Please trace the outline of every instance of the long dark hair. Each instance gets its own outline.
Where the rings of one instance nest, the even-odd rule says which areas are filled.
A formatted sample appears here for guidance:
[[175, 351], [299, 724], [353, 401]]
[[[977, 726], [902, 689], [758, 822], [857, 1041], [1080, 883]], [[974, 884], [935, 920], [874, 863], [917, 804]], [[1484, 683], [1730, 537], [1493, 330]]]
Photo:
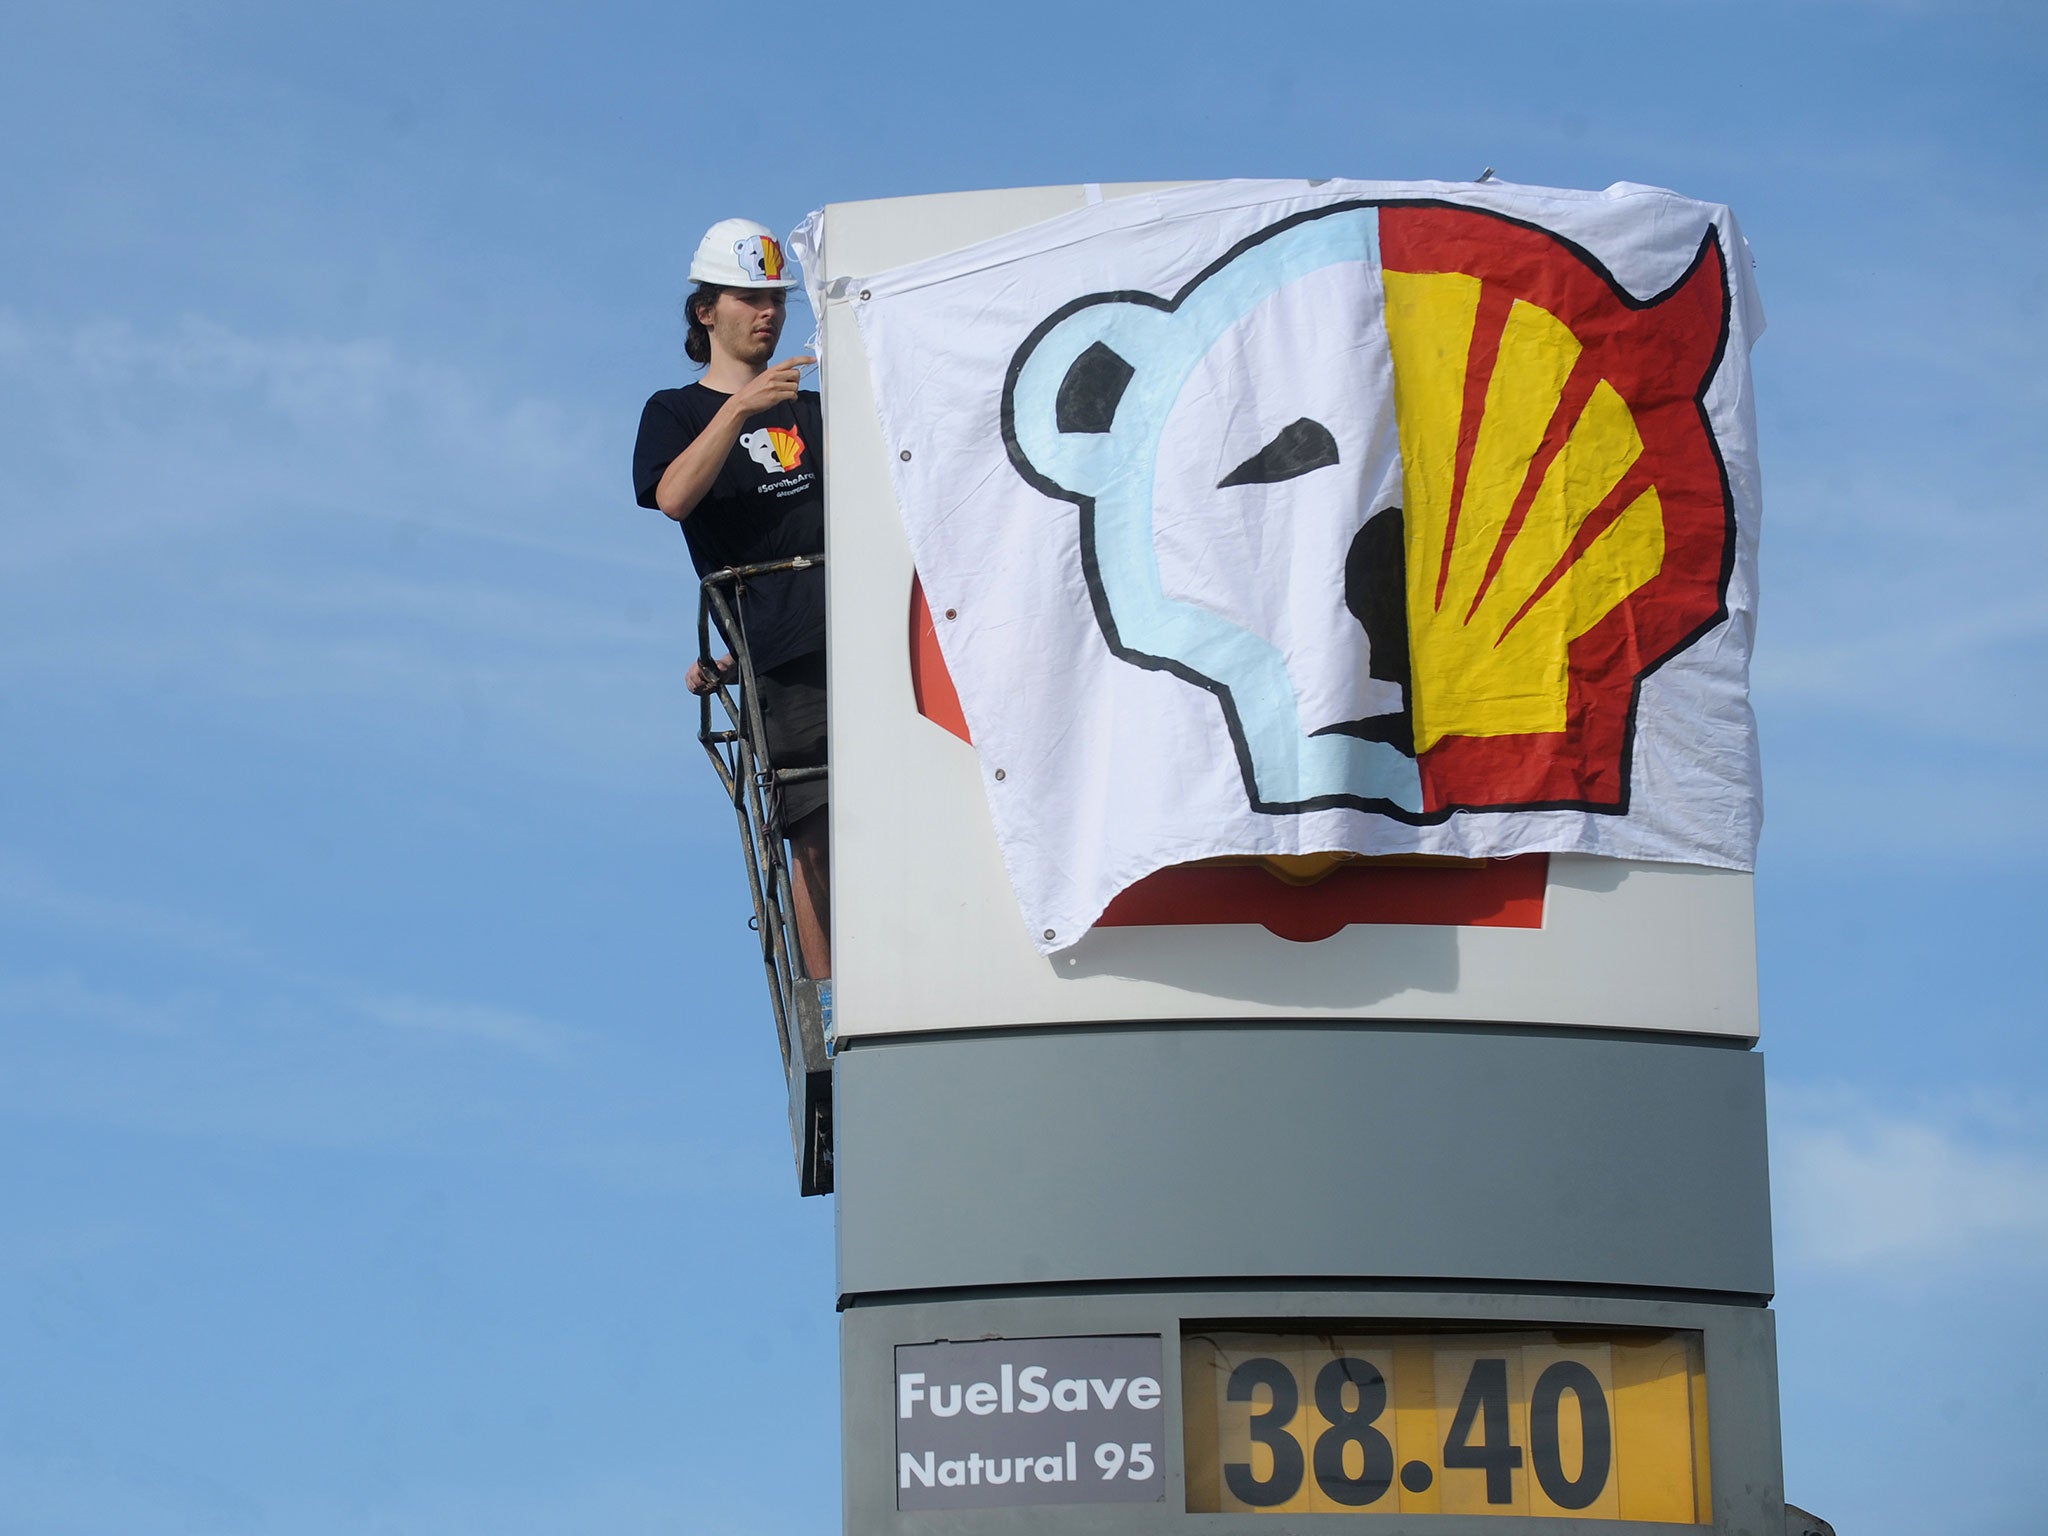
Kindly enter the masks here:
[[714, 305], [724, 290], [717, 284], [700, 282], [684, 302], [687, 327], [684, 349], [687, 357], [699, 366], [707, 365], [711, 356], [708, 329], [700, 316], [700, 309]]

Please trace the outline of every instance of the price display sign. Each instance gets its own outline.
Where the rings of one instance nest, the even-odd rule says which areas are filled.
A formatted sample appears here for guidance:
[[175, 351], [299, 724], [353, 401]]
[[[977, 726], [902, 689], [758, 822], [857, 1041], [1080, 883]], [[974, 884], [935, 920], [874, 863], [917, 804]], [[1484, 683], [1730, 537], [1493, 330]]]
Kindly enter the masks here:
[[1674, 1331], [1457, 1330], [1443, 1326], [1410, 1331], [1266, 1333], [1189, 1328], [1182, 1339], [1185, 1458], [1189, 1512], [1274, 1513], [1505, 1514], [1710, 1524], [1704, 1354], [1698, 1333]]

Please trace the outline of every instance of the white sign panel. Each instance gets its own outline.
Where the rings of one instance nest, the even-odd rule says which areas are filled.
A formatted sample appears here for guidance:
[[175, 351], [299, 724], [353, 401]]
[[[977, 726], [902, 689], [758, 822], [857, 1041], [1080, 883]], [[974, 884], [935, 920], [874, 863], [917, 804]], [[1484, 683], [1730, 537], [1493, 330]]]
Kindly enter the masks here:
[[[835, 206], [813, 222], [808, 269], [825, 344], [837, 1025], [840, 1034], [1084, 1020], [1334, 1016], [1486, 1019], [1755, 1034], [1749, 859], [1755, 834], [1754, 754], [1743, 682], [1749, 617], [1746, 530], [1725, 514], [1709, 580], [1699, 438], [1641, 411], [1624, 423], [1600, 393], [1612, 368], [1579, 367], [1572, 338], [1494, 321], [1495, 371], [1519, 389], [1539, 354], [1564, 375], [1531, 451], [1562, 467], [1498, 515], [1526, 522], [1545, 498], [1581, 503], [1577, 539], [1532, 579], [1509, 550], [1491, 575], [1469, 552], [1388, 586], [1383, 555], [1415, 548], [1415, 535], [1367, 516], [1382, 498], [1412, 521], [1443, 515], [1406, 469], [1428, 429], [1372, 403], [1374, 370], [1406, 345], [1384, 317], [1424, 243], [1460, 233], [1391, 225], [1366, 183], [1250, 189], [1049, 189]], [[1307, 271], [1290, 288], [1343, 334], [1279, 330], [1366, 386], [1234, 412], [1220, 403], [1239, 370], [1275, 371], [1295, 344], [1248, 332], [1230, 348], [1122, 335], [1150, 306], [1113, 288], [1115, 271], [1069, 272], [1066, 315], [1051, 289], [1023, 294], [1008, 341], [919, 335], [928, 392], [878, 409], [870, 347], [896, 321], [862, 318], [980, 272], [994, 236], [1057, 252], [1059, 230], [1094, 228], [1109, 207], [1141, 247], [1172, 225], [1190, 268], [1170, 295], [1226, 280], [1215, 256], [1290, 218], [1366, 253]], [[1531, 703], [1513, 679], [1480, 698], [1459, 693], [1465, 625], [1415, 625], [1416, 592], [1477, 613], [1522, 582], [1517, 612], [1554, 607], [1564, 689]], [[1107, 569], [1103, 509], [1164, 446], [1180, 472], [1155, 478], [1149, 572]], [[1692, 231], [1698, 306], [1720, 326], [1754, 325], [1710, 219]], [[1634, 659], [1587, 682], [1572, 645], [1634, 600]], [[995, 365], [993, 436], [941, 407]], [[1169, 394], [1135, 448], [1116, 435], [1130, 390]], [[1216, 487], [1257, 512], [1221, 532], [1191, 520]], [[1258, 593], [1299, 577], [1329, 601], [1261, 614]], [[1463, 866], [1395, 869], [1344, 851], [1479, 856]], [[1252, 715], [1278, 699], [1306, 750], [1288, 757]], [[1472, 483], [1498, 478], [1483, 431], [1450, 461]], [[995, 527], [994, 546], [946, 540], [947, 509]], [[1130, 664], [1114, 647], [1142, 631], [1144, 657], [1210, 657], [1212, 667]], [[1256, 537], [1292, 486], [1290, 540]], [[1171, 353], [1170, 390], [1126, 355]], [[1390, 662], [1404, 602], [1419, 644]], [[1096, 560], [1079, 548], [1087, 501], [1096, 511]], [[1522, 656], [1522, 675], [1554, 678], [1558, 660]], [[1721, 414], [1747, 419], [1745, 374]], [[1594, 418], [1591, 440], [1549, 422]], [[1688, 661], [1702, 625], [1721, 638]], [[1139, 767], [1102, 777], [1102, 754]], [[1645, 496], [1666, 511], [1649, 538]], [[1441, 310], [1457, 293], [1408, 295]], [[1645, 673], [1641, 643], [1668, 653]]]

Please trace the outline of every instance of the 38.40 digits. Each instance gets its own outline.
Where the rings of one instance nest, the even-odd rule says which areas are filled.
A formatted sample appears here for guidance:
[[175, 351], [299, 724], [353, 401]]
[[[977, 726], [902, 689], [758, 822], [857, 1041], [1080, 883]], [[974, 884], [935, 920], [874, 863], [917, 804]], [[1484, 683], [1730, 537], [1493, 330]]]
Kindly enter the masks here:
[[[1377, 1424], [1388, 1405], [1389, 1388], [1381, 1369], [1366, 1359], [1339, 1355], [1323, 1364], [1312, 1383], [1313, 1404], [1329, 1426], [1314, 1438], [1308, 1457], [1290, 1428], [1301, 1411], [1300, 1388], [1292, 1371], [1278, 1359], [1254, 1356], [1239, 1363], [1229, 1377], [1226, 1395], [1229, 1402], [1267, 1405], [1249, 1416], [1249, 1438], [1269, 1451], [1271, 1467], [1262, 1478], [1250, 1461], [1225, 1462], [1221, 1471], [1231, 1494], [1245, 1505], [1266, 1508], [1292, 1501], [1309, 1473], [1326, 1498], [1346, 1507], [1368, 1508], [1386, 1495], [1397, 1477], [1410, 1493], [1423, 1493], [1435, 1479], [1436, 1469], [1416, 1458], [1397, 1467], [1393, 1443]], [[1508, 1361], [1503, 1356], [1474, 1359], [1441, 1450], [1442, 1468], [1483, 1471], [1488, 1505], [1512, 1505], [1516, 1470], [1529, 1467], [1547, 1499], [1564, 1510], [1584, 1510], [1600, 1498], [1612, 1470], [1614, 1441], [1609, 1406], [1597, 1375], [1578, 1360], [1556, 1360], [1540, 1373], [1530, 1391], [1527, 1446], [1513, 1444]], [[1559, 1418], [1567, 1395], [1573, 1399], [1580, 1428], [1578, 1466], [1567, 1469]]]

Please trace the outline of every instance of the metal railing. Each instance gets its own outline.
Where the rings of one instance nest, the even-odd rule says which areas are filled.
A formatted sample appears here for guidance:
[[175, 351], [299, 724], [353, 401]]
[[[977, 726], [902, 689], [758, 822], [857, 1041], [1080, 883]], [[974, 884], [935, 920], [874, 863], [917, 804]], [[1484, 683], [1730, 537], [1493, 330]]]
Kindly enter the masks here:
[[[817, 981], [807, 975], [793, 923], [794, 902], [787, 848], [775, 819], [779, 788], [828, 778], [826, 766], [778, 767], [767, 759], [765, 722], [744, 629], [739, 620], [739, 598], [749, 579], [823, 567], [823, 554], [719, 569], [702, 578], [697, 630], [697, 665], [717, 686], [700, 696], [700, 738], [736, 815], [753, 911], [750, 927], [757, 932], [789, 1091], [791, 1132], [802, 1194], [828, 1194], [832, 1187], [830, 1043], [826, 1038]], [[713, 630], [730, 645], [735, 664], [730, 678], [719, 673], [712, 652]], [[713, 704], [723, 713], [723, 726], [714, 721]]]

